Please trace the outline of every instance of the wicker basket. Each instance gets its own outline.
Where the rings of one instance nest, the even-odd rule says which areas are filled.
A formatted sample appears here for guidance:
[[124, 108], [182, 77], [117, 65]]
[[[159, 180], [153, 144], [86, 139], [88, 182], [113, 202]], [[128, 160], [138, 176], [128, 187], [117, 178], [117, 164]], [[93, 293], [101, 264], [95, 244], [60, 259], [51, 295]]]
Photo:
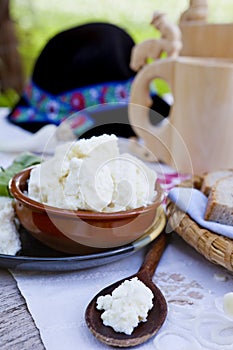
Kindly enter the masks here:
[[[212, 232], [208, 230], [201, 227], [194, 221], [185, 213], [178, 209], [174, 203], [168, 200], [167, 208], [167, 212], [169, 223], [172, 229], [180, 236], [190, 245], [194, 248], [207, 259], [213, 263], [220, 265], [230, 271], [233, 271], [233, 240]], [[185, 187], [194, 187], [200, 189], [203, 180], [202, 177], [195, 176], [195, 177], [182, 183], [178, 186]]]

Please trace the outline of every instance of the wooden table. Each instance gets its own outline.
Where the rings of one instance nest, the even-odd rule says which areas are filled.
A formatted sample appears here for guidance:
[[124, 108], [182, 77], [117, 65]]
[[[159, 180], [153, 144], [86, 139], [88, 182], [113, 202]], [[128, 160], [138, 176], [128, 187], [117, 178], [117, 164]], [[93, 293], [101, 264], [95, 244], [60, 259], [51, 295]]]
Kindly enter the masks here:
[[[20, 292], [14, 279], [8, 271], [4, 269], [0, 269], [0, 350], [43, 350], [45, 349], [42, 343], [39, 332], [27, 308], [25, 301]], [[27, 333], [25, 333], [25, 329], [27, 329]]]

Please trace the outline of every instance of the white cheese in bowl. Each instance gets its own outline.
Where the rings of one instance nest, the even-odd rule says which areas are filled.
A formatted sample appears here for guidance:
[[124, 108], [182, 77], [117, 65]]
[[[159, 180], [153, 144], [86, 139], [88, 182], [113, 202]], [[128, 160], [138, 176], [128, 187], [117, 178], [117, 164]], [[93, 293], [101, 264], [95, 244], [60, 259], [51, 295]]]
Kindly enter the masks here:
[[120, 154], [118, 143], [118, 138], [114, 135], [103, 135], [86, 139], [82, 139], [57, 147], [54, 155], [50, 160], [46, 161], [32, 170], [30, 176], [28, 187], [28, 193], [29, 197], [37, 201], [60, 208], [75, 210], [92, 210], [98, 212], [112, 212], [129, 210], [152, 204], [156, 194], [155, 185], [157, 178], [156, 172], [146, 166], [143, 162], [127, 153]]
[[98, 297], [97, 302], [97, 309], [104, 310], [101, 316], [104, 325], [112, 327], [116, 332], [121, 332], [130, 335], [140, 322], [146, 322], [149, 310], [153, 307], [153, 294], [151, 290], [141, 281], [136, 277], [130, 280], [126, 280], [110, 294], [103, 296]]
[[15, 215], [12, 203], [13, 203], [13, 199], [6, 197], [0, 197], [0, 225], [1, 223], [0, 232], [0, 254], [15, 255], [21, 248], [21, 244], [18, 232], [15, 223]]

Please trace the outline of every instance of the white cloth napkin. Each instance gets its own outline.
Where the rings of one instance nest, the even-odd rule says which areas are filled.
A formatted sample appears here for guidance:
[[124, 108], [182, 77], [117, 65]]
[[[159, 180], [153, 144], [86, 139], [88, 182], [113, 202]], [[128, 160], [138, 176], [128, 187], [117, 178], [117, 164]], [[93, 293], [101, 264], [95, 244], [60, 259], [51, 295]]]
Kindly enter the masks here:
[[[92, 350], [110, 349], [107, 345], [100, 342], [92, 335], [86, 325], [84, 316], [87, 305], [97, 292], [106, 286], [118, 280], [129, 276], [137, 271], [142, 262], [146, 248], [131, 256], [110, 264], [91, 269], [62, 273], [21, 272], [11, 271], [26, 302], [30, 312], [40, 332], [42, 340], [47, 350], [75, 350], [80, 349], [85, 350], [94, 349]], [[233, 290], [233, 284], [232, 275], [222, 268], [208, 262], [177, 236], [175, 236], [167, 248], [161, 260], [153, 279], [158, 285], [164, 294], [168, 303], [169, 310], [167, 319], [157, 335], [168, 337], [167, 347], [158, 345], [156, 336], [136, 348], [142, 350], [168, 350], [195, 349], [209, 350], [205, 347], [187, 347], [184, 339], [181, 347], [175, 347], [173, 338], [169, 338], [168, 334], [175, 336], [185, 333], [190, 339], [200, 344], [193, 333], [193, 324], [187, 322], [185, 309], [189, 307], [190, 312], [200, 321], [206, 312], [215, 312], [216, 320], [221, 316], [227, 321], [221, 310], [216, 309], [215, 302], [216, 298], [222, 299], [223, 294]], [[172, 308], [176, 299], [184, 305], [179, 320], [183, 317], [184, 321], [179, 323]], [[223, 278], [215, 278], [219, 275]]]
[[167, 196], [176, 204], [178, 208], [185, 212], [201, 226], [215, 233], [217, 233], [227, 237], [233, 240], [233, 226], [225, 225], [211, 221], [208, 221], [204, 219], [205, 212], [207, 203], [207, 197], [200, 191], [196, 189], [192, 188], [187, 188], [177, 187], [170, 190]]
[[5, 119], [7, 118], [1, 117], [0, 120], [0, 128], [1, 132], [0, 145], [0, 152], [6, 152], [15, 153], [27, 151], [32, 152], [45, 153], [49, 153], [53, 152], [56, 146], [59, 142], [56, 137], [57, 126], [53, 125], [47, 125], [42, 128], [36, 133], [31, 133], [17, 126], [12, 124]]

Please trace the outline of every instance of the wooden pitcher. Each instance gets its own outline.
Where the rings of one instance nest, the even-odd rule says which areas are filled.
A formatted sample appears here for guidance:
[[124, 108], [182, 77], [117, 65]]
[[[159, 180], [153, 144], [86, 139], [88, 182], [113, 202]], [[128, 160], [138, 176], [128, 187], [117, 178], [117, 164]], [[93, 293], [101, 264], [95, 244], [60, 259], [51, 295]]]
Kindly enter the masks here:
[[208, 0], [190, 0], [189, 8], [181, 14], [179, 22], [179, 27], [181, 31], [182, 39], [182, 47], [180, 55], [185, 56], [206, 57], [210, 57], [233, 58], [233, 47], [232, 43], [233, 33], [233, 23], [208, 23]]
[[[137, 75], [132, 85], [130, 102], [128, 110], [130, 122], [137, 135], [145, 141], [145, 146], [159, 159], [176, 168], [178, 172], [198, 173], [225, 168], [233, 168], [233, 100], [232, 96], [233, 90], [233, 60], [187, 57], [179, 57], [158, 60], [143, 67]], [[152, 125], [149, 114], [151, 103], [149, 93], [150, 81], [160, 77], [169, 83], [174, 99], [174, 103], [171, 109], [170, 116], [158, 126]]]

